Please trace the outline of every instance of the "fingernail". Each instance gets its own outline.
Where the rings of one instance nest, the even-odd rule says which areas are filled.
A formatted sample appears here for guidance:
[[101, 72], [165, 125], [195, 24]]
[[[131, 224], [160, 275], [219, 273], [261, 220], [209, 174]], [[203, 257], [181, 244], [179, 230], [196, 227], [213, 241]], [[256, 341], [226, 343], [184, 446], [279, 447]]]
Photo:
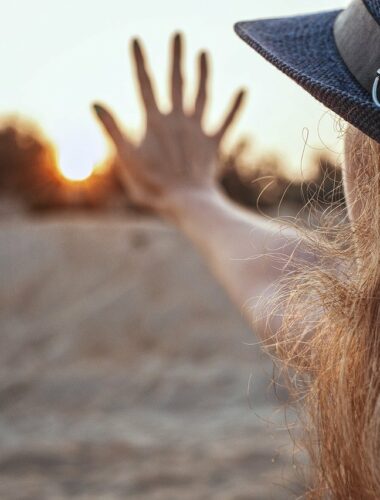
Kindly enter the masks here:
[[102, 116], [104, 115], [104, 111], [102, 107], [99, 105], [95, 103], [94, 105], [93, 103], [93, 108], [96, 113], [98, 116]]

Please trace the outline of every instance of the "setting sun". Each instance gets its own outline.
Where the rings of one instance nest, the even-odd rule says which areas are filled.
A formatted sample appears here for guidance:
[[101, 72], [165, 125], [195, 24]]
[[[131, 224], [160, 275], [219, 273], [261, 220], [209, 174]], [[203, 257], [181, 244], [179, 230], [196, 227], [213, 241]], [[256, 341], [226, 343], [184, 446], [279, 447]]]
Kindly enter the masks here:
[[88, 141], [81, 142], [83, 137], [77, 140], [71, 137], [70, 140], [64, 141], [58, 145], [58, 164], [60, 172], [67, 180], [74, 181], [84, 181], [90, 177], [99, 164], [103, 156], [99, 149], [99, 145], [91, 145], [92, 141]]
[[68, 152], [63, 152], [65, 153], [59, 155], [59, 168], [63, 176], [67, 179], [73, 181], [82, 181], [90, 177], [94, 170], [95, 166], [93, 162], [88, 158], [83, 158], [79, 155], [76, 157]]
[[60, 170], [62, 174], [67, 180], [76, 181], [81, 181], [85, 180], [91, 176], [93, 169], [90, 165], [86, 166], [87, 165], [81, 165], [78, 169], [78, 166], [72, 165], [60, 165]]

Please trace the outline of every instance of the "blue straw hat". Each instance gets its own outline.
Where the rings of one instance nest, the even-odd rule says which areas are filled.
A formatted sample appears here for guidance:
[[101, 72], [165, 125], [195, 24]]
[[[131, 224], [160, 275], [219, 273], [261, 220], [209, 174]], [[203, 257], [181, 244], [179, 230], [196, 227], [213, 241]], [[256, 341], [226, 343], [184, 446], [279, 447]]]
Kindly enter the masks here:
[[235, 25], [235, 30], [241, 38], [266, 59], [304, 88], [319, 101], [367, 135], [380, 143], [380, 91], [379, 87], [380, 71], [380, 0], [354, 0], [347, 9], [286, 18], [268, 19], [240, 22]]

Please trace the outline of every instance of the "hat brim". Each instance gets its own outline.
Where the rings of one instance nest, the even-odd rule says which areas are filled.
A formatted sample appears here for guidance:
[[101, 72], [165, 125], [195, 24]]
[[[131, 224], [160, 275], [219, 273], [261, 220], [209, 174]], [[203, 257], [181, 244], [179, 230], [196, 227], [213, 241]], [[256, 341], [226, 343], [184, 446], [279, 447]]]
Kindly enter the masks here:
[[333, 29], [336, 18], [341, 10], [293, 17], [239, 22], [234, 25], [236, 33], [251, 47], [284, 73], [290, 77], [323, 104], [370, 137], [380, 142], [380, 110], [373, 102], [372, 97], [358, 82], [348, 69], [338, 51], [334, 37]]

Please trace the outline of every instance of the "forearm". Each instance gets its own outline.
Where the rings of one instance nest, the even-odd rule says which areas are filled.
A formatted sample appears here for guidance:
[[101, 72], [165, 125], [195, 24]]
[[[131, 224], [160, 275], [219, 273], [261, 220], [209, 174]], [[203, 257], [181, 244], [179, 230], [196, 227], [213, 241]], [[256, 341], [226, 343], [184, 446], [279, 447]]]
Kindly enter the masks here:
[[[295, 253], [299, 252], [299, 239], [295, 232], [274, 221], [268, 220], [247, 210], [228, 199], [220, 190], [212, 188], [209, 189], [187, 189], [176, 193], [170, 202], [172, 207], [170, 217], [184, 234], [188, 237], [204, 256], [210, 268], [239, 308], [250, 322], [257, 320], [254, 315], [258, 316], [264, 313], [258, 306], [262, 298], [271, 293], [271, 287], [287, 270]], [[263, 331], [262, 321], [259, 333], [261, 337], [267, 336], [268, 332]]]

